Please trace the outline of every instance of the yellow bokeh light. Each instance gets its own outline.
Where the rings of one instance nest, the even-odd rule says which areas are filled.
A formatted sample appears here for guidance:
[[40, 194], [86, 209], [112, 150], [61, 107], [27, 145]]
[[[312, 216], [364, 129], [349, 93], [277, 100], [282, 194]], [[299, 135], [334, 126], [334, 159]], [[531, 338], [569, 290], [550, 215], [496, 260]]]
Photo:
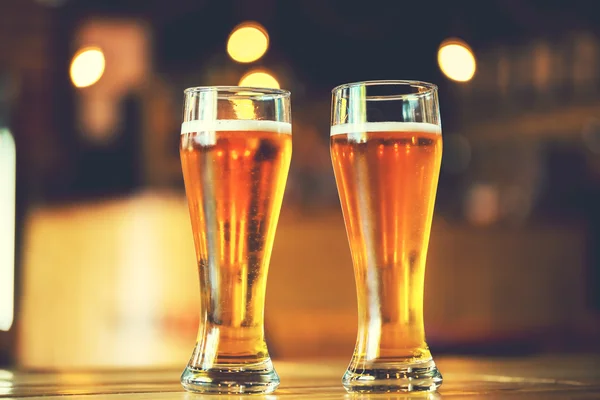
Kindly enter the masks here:
[[70, 68], [70, 76], [74, 86], [81, 88], [90, 86], [99, 81], [103, 74], [105, 69], [105, 59], [102, 50], [98, 48], [84, 48], [77, 52], [72, 61]]
[[461, 82], [466, 82], [472, 79], [476, 70], [476, 61], [473, 53], [469, 46], [463, 41], [456, 39], [443, 41], [438, 51], [438, 63], [441, 70], [449, 79]]
[[257, 60], [263, 56], [268, 49], [269, 39], [267, 32], [260, 24], [253, 22], [246, 22], [236, 27], [230, 35], [227, 44], [227, 51], [231, 58], [236, 61], [242, 63], [249, 63]]
[[276, 78], [268, 72], [263, 70], [254, 70], [256, 71], [251, 71], [246, 74], [240, 79], [239, 86], [249, 87], [272, 88], [279, 89], [280, 85]]

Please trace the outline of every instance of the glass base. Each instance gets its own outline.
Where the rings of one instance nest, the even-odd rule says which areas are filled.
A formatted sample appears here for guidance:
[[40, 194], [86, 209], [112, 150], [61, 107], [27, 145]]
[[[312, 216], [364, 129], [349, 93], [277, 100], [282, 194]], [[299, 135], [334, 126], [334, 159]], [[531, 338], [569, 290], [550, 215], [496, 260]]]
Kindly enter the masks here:
[[196, 369], [188, 365], [181, 376], [181, 383], [184, 388], [189, 391], [199, 393], [226, 394], [270, 394], [279, 386], [280, 380], [272, 365], [271, 359], [269, 359], [258, 364], [242, 365], [218, 364], [209, 369]]
[[433, 360], [411, 364], [401, 363], [379, 362], [352, 363], [346, 372], [342, 380], [342, 384], [349, 393], [374, 393], [434, 391], [442, 384], [442, 377]]

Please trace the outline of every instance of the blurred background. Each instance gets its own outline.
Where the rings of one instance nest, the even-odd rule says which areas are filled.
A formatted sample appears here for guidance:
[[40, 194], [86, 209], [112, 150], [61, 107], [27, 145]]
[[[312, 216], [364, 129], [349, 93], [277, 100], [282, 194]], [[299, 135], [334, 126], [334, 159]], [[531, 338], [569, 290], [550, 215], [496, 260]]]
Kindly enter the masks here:
[[[330, 89], [341, 83], [372, 79], [418, 79], [439, 84], [444, 136], [444, 154], [426, 275], [426, 330], [434, 354], [505, 355], [600, 351], [600, 153], [600, 16], [593, 1], [549, 2], [544, 0], [436, 1], [429, 2], [225, 0], [0, 0], [0, 244], [0, 363], [36, 369], [116, 366], [183, 367], [192, 353], [198, 324], [198, 279], [178, 153], [183, 91], [188, 86], [253, 84], [285, 88], [293, 92], [293, 159], [272, 259], [267, 292], [266, 329], [271, 353], [276, 359], [335, 356], [350, 357], [356, 337], [356, 307], [354, 277], [329, 154]], [[14, 270], [12, 257], [13, 218], [16, 225]], [[13, 205], [16, 147], [16, 210]]]

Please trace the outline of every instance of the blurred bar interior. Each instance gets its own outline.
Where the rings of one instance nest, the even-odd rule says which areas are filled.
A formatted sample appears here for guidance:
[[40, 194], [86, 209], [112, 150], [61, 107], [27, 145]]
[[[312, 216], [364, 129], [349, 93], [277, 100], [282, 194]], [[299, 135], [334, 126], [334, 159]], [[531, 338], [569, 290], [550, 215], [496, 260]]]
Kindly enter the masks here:
[[[269, 274], [266, 310], [266, 333], [275, 359], [334, 356], [350, 357], [356, 335], [356, 303], [352, 267], [328, 150], [331, 87], [341, 83], [369, 79], [419, 79], [440, 85], [444, 141], [444, 154], [426, 276], [426, 326], [433, 353], [515, 355], [554, 352], [600, 352], [600, 128], [600, 17], [593, 2], [502, 1], [434, 1], [425, 8], [420, 2], [309, 1], [109, 0], [3, 0], [0, 6], [0, 326], [0, 363], [36, 368], [110, 367], [115, 366], [184, 367], [198, 328], [198, 286], [190, 225], [178, 154], [183, 89], [190, 86], [239, 84], [278, 86], [293, 91], [293, 160]], [[12, 136], [17, 147], [16, 210], [12, 210], [11, 151]], [[16, 213], [15, 275], [13, 280], [11, 221]]]

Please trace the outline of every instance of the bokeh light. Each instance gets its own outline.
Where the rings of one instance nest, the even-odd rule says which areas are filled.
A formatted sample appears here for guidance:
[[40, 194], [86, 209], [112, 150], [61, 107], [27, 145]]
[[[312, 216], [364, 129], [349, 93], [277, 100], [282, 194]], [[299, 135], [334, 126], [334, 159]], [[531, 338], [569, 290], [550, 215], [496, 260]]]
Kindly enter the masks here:
[[438, 63], [441, 70], [449, 79], [461, 82], [466, 82], [472, 79], [476, 71], [476, 59], [470, 47], [463, 41], [459, 39], [448, 39], [441, 44], [438, 51]]
[[104, 55], [101, 49], [89, 47], [78, 51], [73, 58], [70, 68], [70, 76], [74, 86], [80, 88], [88, 87], [99, 81], [103, 74], [105, 69], [105, 60]]
[[246, 22], [237, 26], [230, 35], [227, 44], [227, 51], [231, 58], [236, 61], [242, 63], [249, 63], [257, 60], [265, 54], [268, 48], [269, 42], [269, 38], [266, 29], [256, 22]]
[[8, 331], [11, 327], [13, 323], [14, 297], [14, 260], [15, 253], [14, 249], [15, 241], [15, 205], [16, 171], [16, 154], [15, 143], [12, 136], [8, 130], [0, 127], [0, 172], [0, 217], [0, 269], [0, 331]]
[[251, 87], [272, 88], [279, 89], [280, 85], [278, 81], [271, 73], [264, 70], [254, 70], [247, 73], [240, 79], [239, 86]]

